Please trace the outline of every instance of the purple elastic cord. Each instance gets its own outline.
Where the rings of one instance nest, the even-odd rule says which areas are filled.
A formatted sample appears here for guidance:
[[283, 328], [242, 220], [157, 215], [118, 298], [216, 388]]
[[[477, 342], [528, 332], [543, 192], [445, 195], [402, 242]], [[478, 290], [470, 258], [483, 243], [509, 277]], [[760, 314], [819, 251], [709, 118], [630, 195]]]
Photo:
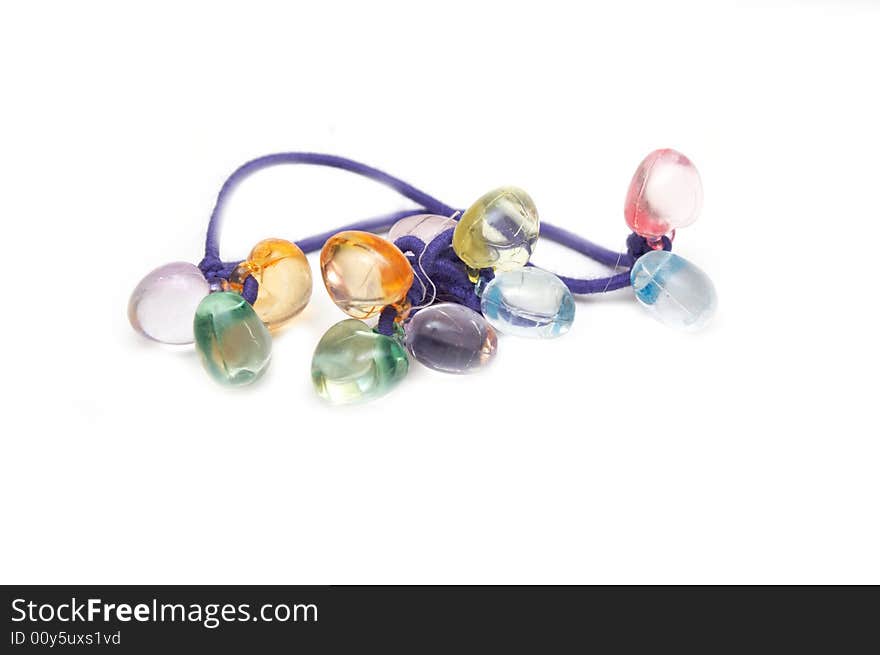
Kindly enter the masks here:
[[[290, 152], [271, 154], [251, 160], [234, 171], [221, 187], [210, 219], [206, 236], [205, 255], [199, 266], [208, 281], [214, 284], [227, 279], [239, 262], [225, 262], [221, 260], [219, 249], [219, 233], [222, 213], [228, 197], [243, 180], [258, 171], [281, 164], [303, 164], [325, 166], [352, 172], [386, 185], [423, 208], [419, 211], [401, 212], [356, 223], [342, 229], [355, 229], [371, 231], [381, 231], [403, 217], [417, 213], [434, 213], [448, 216], [454, 213], [454, 209], [405, 182], [374, 168], [349, 159], [326, 154]], [[320, 249], [328, 237], [340, 230], [309, 238], [297, 243], [305, 253]], [[242, 295], [252, 304], [256, 298], [257, 288], [255, 279], [250, 275], [245, 281]]]
[[[319, 250], [329, 237], [341, 231], [356, 230], [382, 233], [403, 217], [425, 213], [452, 217], [457, 210], [407, 183], [380, 170], [346, 158], [318, 153], [291, 152], [271, 154], [251, 160], [234, 171], [222, 186], [211, 215], [206, 236], [205, 255], [199, 266], [208, 281], [215, 284], [227, 279], [240, 261], [226, 262], [221, 260], [219, 250], [219, 233], [223, 209], [230, 194], [245, 178], [262, 169], [283, 164], [303, 164], [325, 166], [354, 173], [386, 185], [418, 205], [416, 209], [405, 210], [357, 222], [295, 242], [306, 254]], [[407, 297], [412, 305], [423, 304], [429, 291], [435, 295], [432, 299], [450, 300], [479, 310], [479, 302], [463, 265], [451, 249], [452, 229], [439, 235], [429, 244], [406, 242], [396, 244], [407, 254], [419, 284], [414, 284]], [[564, 229], [542, 222], [540, 235], [607, 266], [627, 269], [604, 278], [584, 279], [558, 276], [574, 294], [601, 293], [630, 286], [630, 269], [638, 257], [651, 249], [644, 238], [633, 233], [627, 238], [627, 253], [619, 253], [606, 249]], [[242, 295], [252, 304], [256, 298], [258, 289], [256, 280], [250, 275], [244, 281]], [[394, 315], [390, 309], [380, 317], [380, 329], [386, 334], [393, 328]], [[492, 278], [492, 271], [480, 271], [485, 282]], [[671, 249], [671, 242], [664, 236], [663, 245], [665, 250]]]

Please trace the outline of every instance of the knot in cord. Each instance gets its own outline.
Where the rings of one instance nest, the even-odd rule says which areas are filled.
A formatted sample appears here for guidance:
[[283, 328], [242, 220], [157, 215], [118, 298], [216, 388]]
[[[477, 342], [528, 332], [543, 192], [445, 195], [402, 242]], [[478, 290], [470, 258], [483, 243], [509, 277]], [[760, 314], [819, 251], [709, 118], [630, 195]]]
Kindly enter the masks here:
[[[207, 254], [198, 265], [199, 268], [212, 288], [222, 289], [225, 282], [229, 282], [229, 277], [241, 262], [223, 262], [216, 256], [212, 254]], [[259, 285], [256, 279], [252, 275], [248, 275], [243, 282], [241, 295], [249, 304], [253, 304], [257, 297]]]
[[[407, 301], [411, 307], [410, 316], [420, 309], [438, 301], [446, 301], [464, 305], [475, 311], [480, 312], [480, 299], [475, 290], [475, 284], [469, 277], [467, 267], [458, 257], [452, 247], [453, 227], [435, 236], [427, 245], [421, 239], [410, 235], [401, 237], [395, 241], [395, 245], [405, 254], [414, 272], [414, 282], [407, 295]], [[380, 333], [387, 335], [393, 334], [394, 324], [398, 311], [394, 306], [389, 306], [382, 311], [377, 328]], [[483, 284], [493, 279], [495, 273], [490, 269], [480, 270], [480, 278]]]
[[211, 254], [206, 254], [202, 261], [197, 265], [210, 285], [211, 284], [219, 283], [227, 279], [233, 269], [225, 263], [221, 261], [218, 257]]
[[[632, 258], [633, 262], [643, 255], [654, 250], [646, 238], [632, 232], [627, 238], [626, 242], [628, 255]], [[672, 247], [672, 241], [668, 236], [662, 236], [662, 250], [671, 251]]]

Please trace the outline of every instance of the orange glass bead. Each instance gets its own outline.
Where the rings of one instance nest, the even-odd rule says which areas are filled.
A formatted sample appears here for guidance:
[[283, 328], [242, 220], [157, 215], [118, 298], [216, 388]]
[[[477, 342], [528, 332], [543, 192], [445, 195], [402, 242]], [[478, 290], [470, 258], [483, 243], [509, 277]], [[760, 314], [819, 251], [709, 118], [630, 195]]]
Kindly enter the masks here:
[[259, 242], [252, 250], [247, 260], [241, 263], [230, 277], [229, 287], [240, 292], [243, 281], [249, 275], [254, 276], [259, 284], [258, 294], [253, 306], [260, 319], [271, 329], [275, 329], [283, 325], [302, 311], [308, 303], [311, 295], [312, 283], [311, 271], [305, 255], [296, 244], [282, 239], [271, 238]]
[[378, 315], [385, 306], [402, 303], [415, 278], [409, 262], [400, 250], [389, 241], [371, 233], [359, 231], [345, 231], [332, 236], [324, 245], [320, 255], [320, 265], [324, 284], [334, 303], [343, 311], [354, 318], [363, 319]]

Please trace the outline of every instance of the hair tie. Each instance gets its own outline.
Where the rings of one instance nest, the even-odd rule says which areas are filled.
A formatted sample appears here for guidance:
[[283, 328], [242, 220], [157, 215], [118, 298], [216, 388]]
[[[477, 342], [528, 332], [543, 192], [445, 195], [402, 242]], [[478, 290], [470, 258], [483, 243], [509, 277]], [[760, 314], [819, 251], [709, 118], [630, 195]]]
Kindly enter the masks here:
[[[626, 253], [608, 250], [564, 229], [540, 221], [534, 202], [524, 190], [506, 186], [489, 192], [461, 211], [382, 171], [344, 157], [315, 153], [277, 153], [251, 160], [233, 172], [221, 188], [209, 221], [204, 256], [198, 266], [180, 261], [155, 269], [138, 284], [128, 306], [132, 326], [144, 336], [166, 344], [195, 344], [205, 368], [217, 381], [235, 386], [254, 382], [267, 367], [271, 354], [272, 334], [301, 312], [310, 299], [313, 278], [305, 254], [319, 250], [323, 283], [335, 304], [351, 317], [332, 326], [317, 344], [312, 361], [312, 379], [319, 396], [337, 404], [382, 396], [407, 375], [411, 357], [434, 370], [464, 374], [485, 367], [497, 354], [497, 333], [552, 339], [568, 332], [576, 313], [572, 294], [604, 293], [632, 285], [636, 299], [663, 323], [688, 330], [704, 326], [714, 312], [717, 301], [712, 283], [701, 270], [670, 250], [676, 230], [695, 222], [702, 205], [702, 186], [696, 169], [683, 154], [667, 149], [652, 152], [638, 166], [625, 199], [624, 217], [632, 232], [626, 240]], [[267, 238], [256, 245], [245, 260], [221, 260], [219, 241], [223, 210], [228, 198], [242, 180], [262, 169], [283, 164], [319, 165], [346, 170], [386, 185], [416, 204], [417, 208], [375, 217], [294, 242]], [[558, 275], [530, 263], [539, 234], [612, 269], [607, 277], [581, 279]], [[375, 329], [363, 321], [377, 318]], [[388, 231], [388, 239], [376, 235]]]

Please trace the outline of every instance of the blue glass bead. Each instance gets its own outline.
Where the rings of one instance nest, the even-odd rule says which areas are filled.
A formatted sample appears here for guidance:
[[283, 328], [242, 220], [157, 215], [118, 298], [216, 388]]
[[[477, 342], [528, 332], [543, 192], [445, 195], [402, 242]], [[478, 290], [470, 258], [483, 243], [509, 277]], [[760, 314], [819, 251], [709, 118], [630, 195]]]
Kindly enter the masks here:
[[469, 373], [489, 364], [496, 354], [497, 340], [495, 331], [480, 314], [465, 306], [452, 303], [441, 303], [419, 310], [406, 326], [405, 345], [412, 356], [424, 365], [435, 370], [458, 374]]
[[486, 285], [481, 298], [481, 310], [487, 321], [498, 330], [504, 333], [533, 338], [554, 338], [566, 333], [574, 322], [575, 304], [571, 292], [559, 278], [551, 273], [535, 267], [525, 267], [519, 269], [498, 273], [493, 280]]
[[645, 254], [637, 260], [631, 270], [631, 281], [637, 299], [644, 306], [658, 319], [669, 326], [689, 330], [696, 330], [704, 326], [714, 314], [717, 302], [714, 286], [708, 276], [700, 269], [681, 257], [671, 252], [660, 250], [656, 250]]

